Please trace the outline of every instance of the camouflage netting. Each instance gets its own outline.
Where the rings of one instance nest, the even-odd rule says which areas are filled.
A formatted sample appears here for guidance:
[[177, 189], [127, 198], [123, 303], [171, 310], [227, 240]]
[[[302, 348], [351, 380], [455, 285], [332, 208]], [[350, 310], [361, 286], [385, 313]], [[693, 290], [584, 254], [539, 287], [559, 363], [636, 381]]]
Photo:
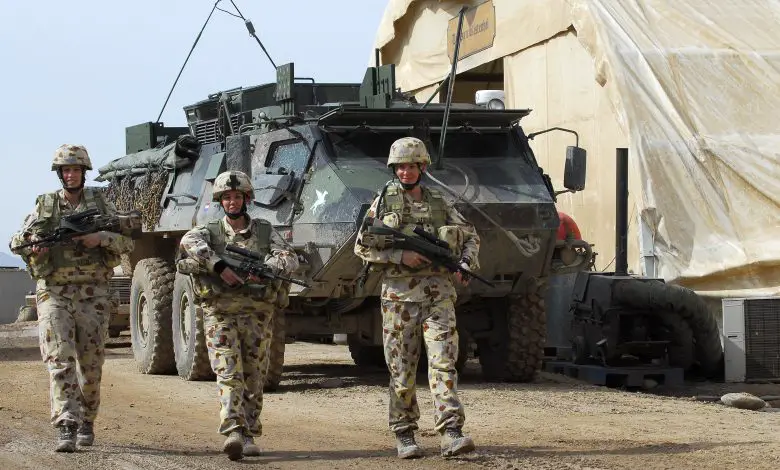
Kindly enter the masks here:
[[99, 175], [95, 181], [109, 181], [105, 195], [120, 211], [137, 210], [142, 213], [144, 229], [151, 232], [158, 224], [162, 209], [160, 203], [163, 193], [167, 186], [170, 173], [175, 170], [192, 164], [191, 159], [179, 157], [174, 151], [176, 144], [172, 143], [163, 147], [150, 149], [142, 151], [116, 159], [98, 169]]
[[130, 175], [112, 178], [109, 183], [105, 193], [107, 197], [120, 211], [137, 210], [141, 212], [145, 230], [152, 230], [158, 223], [162, 209], [160, 205], [160, 201], [169, 179], [169, 170], [162, 168], [153, 169], [148, 167], [144, 174], [139, 176]]

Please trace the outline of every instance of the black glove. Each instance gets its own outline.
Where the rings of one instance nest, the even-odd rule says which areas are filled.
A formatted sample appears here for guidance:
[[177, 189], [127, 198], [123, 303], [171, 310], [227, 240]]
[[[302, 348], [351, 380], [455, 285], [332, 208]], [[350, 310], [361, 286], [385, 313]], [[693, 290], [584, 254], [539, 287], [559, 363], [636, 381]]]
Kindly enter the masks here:
[[193, 160], [198, 158], [200, 149], [200, 145], [195, 137], [189, 134], [185, 134], [177, 138], [174, 151], [177, 156]]

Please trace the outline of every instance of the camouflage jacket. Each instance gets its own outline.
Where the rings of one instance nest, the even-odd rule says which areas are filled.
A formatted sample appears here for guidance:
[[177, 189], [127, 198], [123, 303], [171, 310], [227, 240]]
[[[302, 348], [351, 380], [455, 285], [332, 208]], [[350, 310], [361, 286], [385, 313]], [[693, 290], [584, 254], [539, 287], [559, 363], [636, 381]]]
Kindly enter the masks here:
[[[403, 250], [395, 249], [379, 249], [366, 246], [362, 243], [364, 231], [360, 231], [354, 247], [354, 253], [365, 261], [380, 266], [383, 272], [382, 298], [388, 300], [418, 302], [456, 296], [450, 273], [442, 268], [429, 267], [423, 270], [414, 271], [401, 264]], [[423, 187], [423, 201], [415, 202], [400, 186], [395, 186], [403, 198], [403, 207], [393, 209], [383, 202], [382, 220], [385, 224], [403, 230], [407, 229], [405, 222], [409, 220], [404, 214], [431, 214], [437, 210], [431, 206], [441, 203], [444, 213], [444, 225], [459, 227], [463, 237], [460, 249], [460, 257], [468, 261], [469, 269], [476, 270], [479, 266], [478, 260], [480, 239], [474, 227], [466, 221], [460, 213], [434, 190]], [[366, 213], [366, 217], [375, 217], [380, 202], [377, 196]], [[424, 225], [431, 222], [421, 217], [416, 220]], [[441, 227], [432, 226], [434, 232]]]
[[30, 246], [19, 250], [17, 247], [29, 240], [31, 235], [40, 235], [52, 232], [58, 225], [61, 217], [91, 209], [96, 209], [105, 214], [115, 214], [116, 210], [113, 204], [106, 200], [100, 191], [94, 188], [85, 187], [77, 207], [72, 207], [65, 197], [65, 189], [37, 196], [35, 209], [25, 219], [20, 230], [12, 236], [9, 246], [12, 252], [20, 255], [28, 266], [32, 276], [39, 280], [39, 287], [75, 284], [105, 283], [113, 276], [113, 268], [121, 264], [120, 255], [133, 250], [134, 242], [131, 238], [120, 234], [108, 232], [100, 232], [101, 242], [98, 247], [88, 249], [77, 243], [71, 243], [50, 247], [46, 253], [35, 254]]
[[181, 240], [180, 245], [187, 259], [195, 262], [197, 269], [187, 268], [186, 263], [178, 262], [177, 267], [180, 272], [192, 275], [194, 287], [198, 296], [205, 299], [228, 296], [229, 297], [240, 296], [249, 301], [259, 301], [275, 304], [279, 307], [285, 307], [287, 302], [286, 296], [289, 286], [283, 286], [281, 282], [274, 282], [262, 289], [256, 289], [248, 284], [238, 289], [233, 289], [224, 284], [215, 269], [225, 251], [226, 244], [233, 244], [264, 256], [264, 263], [281, 274], [290, 274], [299, 268], [298, 257], [266, 220], [252, 219], [246, 229], [237, 232], [231, 227], [226, 216], [219, 220], [197, 226], [186, 233]]

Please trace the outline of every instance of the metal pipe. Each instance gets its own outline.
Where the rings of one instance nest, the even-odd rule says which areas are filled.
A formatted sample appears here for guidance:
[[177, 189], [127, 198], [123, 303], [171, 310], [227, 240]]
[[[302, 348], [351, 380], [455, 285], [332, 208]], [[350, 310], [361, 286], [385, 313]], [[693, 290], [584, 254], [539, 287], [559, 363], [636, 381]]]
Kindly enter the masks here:
[[615, 264], [615, 276], [624, 276], [628, 275], [627, 249], [628, 225], [628, 148], [616, 148], [616, 241]]
[[454, 89], [459, 52], [461, 40], [462, 29], [465, 13], [468, 9], [468, 6], [463, 6], [459, 13], [459, 18], [454, 47], [452, 64], [450, 74], [448, 91], [442, 124], [439, 148], [438, 157], [435, 163], [435, 168], [440, 171], [443, 167], [444, 147], [446, 139], [446, 133]]

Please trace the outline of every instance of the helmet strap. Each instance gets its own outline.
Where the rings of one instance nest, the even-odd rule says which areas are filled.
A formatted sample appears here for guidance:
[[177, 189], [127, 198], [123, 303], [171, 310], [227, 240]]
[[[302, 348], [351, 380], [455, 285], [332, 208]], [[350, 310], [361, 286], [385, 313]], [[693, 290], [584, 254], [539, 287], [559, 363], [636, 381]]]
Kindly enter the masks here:
[[[403, 189], [407, 191], [412, 190], [419, 185], [422, 179], [422, 172], [421, 165], [417, 162], [418, 169], [421, 170], [416, 181], [413, 183], [403, 183], [399, 178], [399, 182]], [[397, 178], [394, 164], [392, 168], [393, 170], [393, 178]]]
[[63, 176], [62, 167], [58, 167], [56, 171], [61, 182], [64, 190], [72, 194], [77, 193], [83, 189], [85, 185], [85, 178], [86, 168], [82, 165], [82, 171], [80, 184], [77, 187], [73, 188], [67, 186]]
[[248, 210], [246, 200], [247, 202], [247, 197], [245, 194], [240, 210], [237, 212], [229, 212], [225, 209], [223, 204], [223, 209], [227, 217], [232, 220], [236, 220], [247, 215]]

